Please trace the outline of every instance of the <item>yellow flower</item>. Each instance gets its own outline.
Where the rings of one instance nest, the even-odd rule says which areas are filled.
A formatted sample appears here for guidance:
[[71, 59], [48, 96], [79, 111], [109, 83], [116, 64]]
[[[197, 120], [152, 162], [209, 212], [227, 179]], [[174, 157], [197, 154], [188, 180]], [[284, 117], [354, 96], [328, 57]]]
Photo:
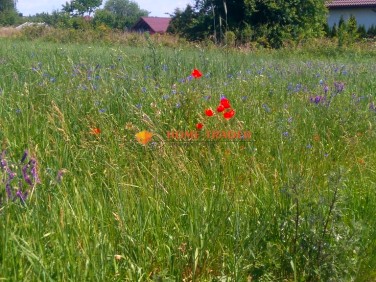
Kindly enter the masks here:
[[136, 139], [140, 144], [144, 145], [148, 144], [151, 140], [153, 135], [151, 132], [146, 131], [142, 131], [140, 132], [135, 135]]

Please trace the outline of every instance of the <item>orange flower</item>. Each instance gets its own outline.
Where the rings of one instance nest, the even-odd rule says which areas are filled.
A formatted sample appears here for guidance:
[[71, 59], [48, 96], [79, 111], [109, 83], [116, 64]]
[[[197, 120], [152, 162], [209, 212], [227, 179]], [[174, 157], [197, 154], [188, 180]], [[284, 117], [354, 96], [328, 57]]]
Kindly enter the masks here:
[[94, 135], [99, 135], [101, 132], [102, 131], [98, 128], [91, 128], [90, 133]]
[[136, 139], [140, 144], [144, 145], [148, 144], [151, 140], [153, 135], [151, 132], [145, 131], [141, 131], [143, 132], [140, 132], [135, 135]]

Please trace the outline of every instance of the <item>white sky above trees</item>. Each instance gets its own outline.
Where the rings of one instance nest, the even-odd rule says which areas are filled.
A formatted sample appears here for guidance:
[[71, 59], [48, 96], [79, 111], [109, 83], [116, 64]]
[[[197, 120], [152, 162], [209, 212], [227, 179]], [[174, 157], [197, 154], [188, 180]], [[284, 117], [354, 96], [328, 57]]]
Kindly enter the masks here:
[[[157, 16], [164, 17], [169, 16], [164, 13], [168, 13], [172, 14], [176, 8], [184, 9], [187, 4], [193, 4], [195, 0], [134, 0], [141, 8], [150, 12], [149, 16]], [[61, 10], [63, 4], [71, 1], [67, 0], [18, 0], [17, 6], [17, 10], [25, 16], [34, 15], [37, 13], [43, 13], [41, 12], [50, 13], [56, 10]], [[104, 4], [106, 0], [103, 0]]]

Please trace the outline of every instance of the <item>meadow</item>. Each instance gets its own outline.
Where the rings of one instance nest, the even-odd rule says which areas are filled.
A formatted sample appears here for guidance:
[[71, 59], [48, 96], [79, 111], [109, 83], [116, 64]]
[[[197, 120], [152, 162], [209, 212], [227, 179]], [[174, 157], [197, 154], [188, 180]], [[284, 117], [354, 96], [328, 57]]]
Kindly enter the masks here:
[[[2, 143], [0, 169], [0, 281], [376, 281], [376, 107], [375, 52], [355, 50], [312, 52], [286, 50], [249, 52], [229, 49], [188, 46], [163, 47], [150, 40], [142, 47], [95, 44], [62, 44], [1, 38], [0, 45], [0, 139]], [[205, 132], [251, 132], [251, 138], [208, 138]], [[217, 108], [226, 98], [234, 112], [226, 118]], [[153, 135], [150, 142], [139, 142], [135, 136], [146, 131]], [[184, 132], [186, 138], [171, 138], [171, 132]], [[201, 135], [199, 140], [192, 137], [192, 131]], [[201, 75], [191, 75], [195, 68]]]

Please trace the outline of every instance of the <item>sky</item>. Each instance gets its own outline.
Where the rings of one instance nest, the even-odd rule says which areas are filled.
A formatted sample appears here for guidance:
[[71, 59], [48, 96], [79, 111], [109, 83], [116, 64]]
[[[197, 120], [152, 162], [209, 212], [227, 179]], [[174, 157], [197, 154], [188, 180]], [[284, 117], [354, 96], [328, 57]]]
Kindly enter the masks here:
[[[195, 1], [191, 0], [134, 0], [141, 8], [150, 12], [149, 16], [157, 16], [164, 17], [169, 16], [164, 13], [168, 13], [172, 14], [176, 8], [180, 8], [184, 9], [188, 3], [192, 4]], [[18, 0], [17, 5], [17, 10], [25, 16], [33, 15], [44, 12], [46, 13], [50, 13], [56, 10], [61, 10], [63, 4], [71, 0]], [[106, 0], [103, 0], [104, 4]]]

